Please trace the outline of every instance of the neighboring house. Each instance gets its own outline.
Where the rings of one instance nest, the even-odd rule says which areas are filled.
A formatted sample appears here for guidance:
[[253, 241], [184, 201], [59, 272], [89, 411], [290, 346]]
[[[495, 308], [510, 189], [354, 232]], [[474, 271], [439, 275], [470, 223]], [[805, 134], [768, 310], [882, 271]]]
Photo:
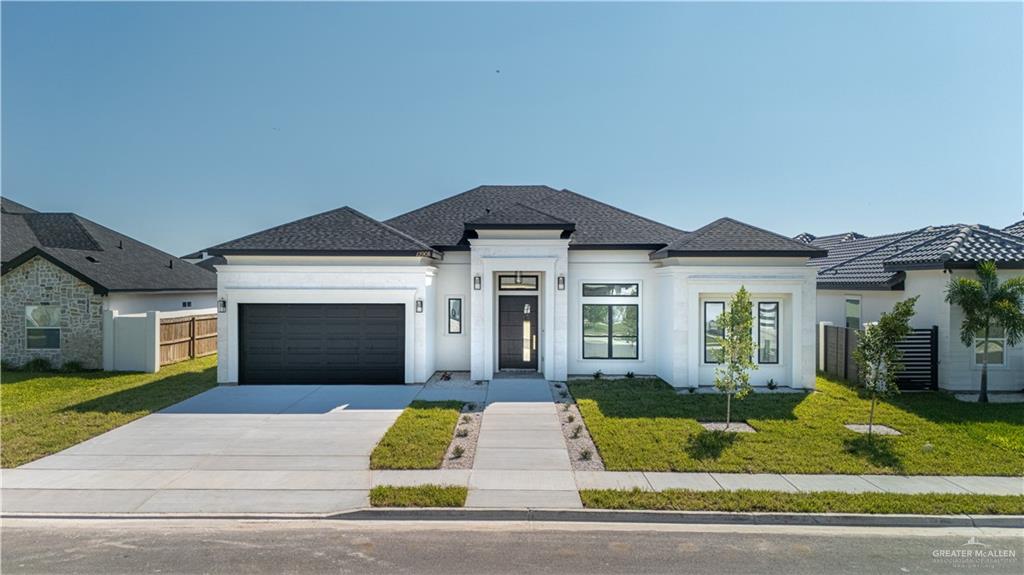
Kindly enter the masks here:
[[[946, 285], [952, 276], [972, 276], [979, 261], [994, 260], [1000, 270], [999, 275], [1003, 280], [1024, 275], [1024, 237], [1008, 232], [1024, 229], [1024, 222], [1019, 222], [1002, 231], [981, 225], [957, 225], [934, 226], [898, 233], [868, 237], [853, 232], [820, 237], [802, 234], [796, 238], [828, 251], [827, 256], [811, 259], [809, 264], [817, 269], [817, 317], [819, 321], [858, 329], [866, 323], [877, 321], [881, 313], [890, 311], [895, 303], [913, 296], [919, 296], [912, 324], [915, 328], [938, 327], [938, 386], [951, 391], [974, 391], [980, 384], [981, 345], [964, 346], [960, 338], [962, 310], [945, 302]], [[1015, 392], [1024, 389], [1024, 346], [1008, 347], [998, 333], [990, 352], [989, 389], [993, 391]]]
[[71, 360], [90, 368], [100, 368], [103, 361], [103, 310], [111, 310], [124, 314], [152, 311], [176, 311], [193, 308], [214, 308], [217, 278], [214, 274], [75, 214], [67, 213], [42, 213], [2, 197], [2, 323], [2, 359], [18, 366], [34, 358], [44, 358], [57, 366]]
[[487, 380], [500, 370], [536, 371], [548, 379], [565, 380], [571, 374], [655, 374], [678, 388], [712, 384], [719, 316], [731, 295], [744, 285], [753, 295], [759, 368], [751, 380], [759, 387], [771, 379], [783, 386], [813, 389], [815, 378], [815, 277], [807, 258], [824, 256], [824, 250], [725, 217], [693, 232], [685, 232], [568, 191], [542, 186], [481, 186], [382, 222], [345, 206], [214, 246], [204, 251], [227, 261], [218, 267], [220, 383], [422, 383], [438, 371], [469, 371], [472, 379]]

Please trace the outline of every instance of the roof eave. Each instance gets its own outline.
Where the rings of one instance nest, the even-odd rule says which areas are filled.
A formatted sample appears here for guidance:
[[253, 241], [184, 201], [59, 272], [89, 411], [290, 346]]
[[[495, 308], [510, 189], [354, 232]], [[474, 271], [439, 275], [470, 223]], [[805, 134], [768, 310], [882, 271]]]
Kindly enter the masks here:
[[495, 223], [466, 223], [463, 228], [468, 231], [485, 230], [552, 230], [575, 231], [576, 227], [574, 223], [551, 223], [519, 224]]
[[651, 259], [661, 259], [675, 257], [796, 257], [811, 258], [824, 257], [828, 254], [826, 250], [671, 250], [663, 249], [651, 255]]
[[421, 250], [325, 250], [281, 249], [248, 249], [230, 248], [222, 249], [212, 248], [206, 251], [209, 255], [224, 256], [238, 255], [301, 256], [343, 256], [366, 257], [423, 257], [438, 260], [443, 259], [443, 254], [435, 249]]
[[79, 279], [93, 288], [95, 294], [102, 295], [107, 294], [110, 290], [95, 280], [87, 276], [76, 269], [68, 265], [56, 257], [38, 247], [32, 247], [21, 254], [4, 263], [0, 271], [0, 275], [5, 275], [9, 272], [27, 262], [35, 257], [41, 257], [55, 265], [66, 272]]

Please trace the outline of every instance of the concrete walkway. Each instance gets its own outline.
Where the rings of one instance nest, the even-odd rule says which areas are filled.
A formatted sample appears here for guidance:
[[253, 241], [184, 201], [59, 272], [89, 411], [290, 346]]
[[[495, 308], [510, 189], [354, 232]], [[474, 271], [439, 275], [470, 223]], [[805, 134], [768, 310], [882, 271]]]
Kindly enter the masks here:
[[573, 476], [567, 450], [548, 383], [541, 379], [497, 379], [490, 382], [473, 469], [468, 479], [469, 493], [466, 507], [582, 508]]

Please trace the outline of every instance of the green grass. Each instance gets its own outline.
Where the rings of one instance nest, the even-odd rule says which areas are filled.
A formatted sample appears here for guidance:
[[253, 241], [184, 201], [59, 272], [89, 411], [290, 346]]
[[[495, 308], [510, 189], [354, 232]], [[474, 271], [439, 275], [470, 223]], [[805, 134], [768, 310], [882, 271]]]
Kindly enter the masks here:
[[942, 515], [961, 514], [1024, 515], [1024, 496], [1002, 496], [967, 494], [916, 494], [823, 492], [811, 493], [792, 493], [752, 490], [726, 491], [705, 491], [671, 490], [656, 492], [609, 490], [584, 490], [579, 493], [586, 508], [695, 511], [829, 513], [906, 514]]
[[464, 487], [432, 485], [423, 485], [411, 487], [379, 486], [372, 489], [370, 495], [371, 506], [376, 507], [463, 507], [467, 497], [468, 489]]
[[3, 447], [0, 465], [5, 468], [14, 467], [59, 451], [216, 386], [216, 355], [167, 366], [157, 373], [115, 373], [96, 371], [69, 373], [36, 373], [4, 370], [0, 376], [0, 438]]
[[853, 386], [819, 378], [816, 392], [809, 394], [754, 394], [733, 403], [733, 421], [748, 421], [759, 433], [749, 434], [726, 434], [705, 431], [697, 421], [723, 421], [725, 413], [725, 397], [717, 394], [678, 394], [661, 380], [571, 381], [570, 388], [608, 470], [759, 472], [791, 473], [1024, 475], [1024, 410], [1020, 405], [964, 403], [940, 392], [905, 393], [877, 404], [875, 422], [898, 429], [903, 436], [878, 436], [870, 443], [865, 436], [845, 429], [842, 424], [867, 422], [869, 403]]
[[413, 401], [402, 413], [375, 448], [370, 457], [370, 468], [375, 469], [435, 469], [440, 467], [459, 418], [462, 403], [454, 401], [433, 402]]

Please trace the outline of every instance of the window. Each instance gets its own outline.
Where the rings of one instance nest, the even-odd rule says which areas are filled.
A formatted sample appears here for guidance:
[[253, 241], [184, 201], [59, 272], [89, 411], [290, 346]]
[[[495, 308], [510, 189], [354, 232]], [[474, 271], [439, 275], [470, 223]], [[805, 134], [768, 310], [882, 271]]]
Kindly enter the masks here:
[[704, 303], [704, 363], [720, 363], [722, 348], [721, 341], [725, 334], [722, 322], [722, 317], [725, 311], [725, 302], [713, 302], [709, 301]]
[[758, 364], [779, 364], [779, 302], [760, 302], [757, 304], [758, 322], [757, 326], [758, 332]]
[[539, 284], [537, 275], [502, 275], [498, 277], [500, 290], [537, 290]]
[[462, 334], [462, 298], [448, 298], [448, 327], [447, 329], [449, 334]]
[[[1006, 334], [1005, 330], [1002, 326], [994, 325], [989, 329], [988, 356], [988, 365], [1001, 365], [1005, 364], [1005, 356]], [[975, 349], [975, 365], [983, 365], [985, 358], [985, 349], [984, 330], [979, 330], [975, 335], [974, 343]]]
[[26, 316], [26, 347], [30, 349], [60, 349], [60, 330], [61, 310], [60, 306], [48, 305], [37, 305], [35, 306], [26, 306], [25, 310]]
[[582, 291], [584, 297], [637, 297], [639, 294], [639, 285], [635, 283], [608, 284], [584, 283]]
[[847, 296], [845, 301], [846, 327], [849, 329], [859, 329], [862, 327], [861, 322], [861, 298], [854, 296]]
[[192, 301], [185, 300], [187, 301], [182, 301], [182, 308], [191, 308], [192, 306]]
[[583, 309], [583, 359], [638, 359], [638, 305], [608, 305], [584, 304]]

